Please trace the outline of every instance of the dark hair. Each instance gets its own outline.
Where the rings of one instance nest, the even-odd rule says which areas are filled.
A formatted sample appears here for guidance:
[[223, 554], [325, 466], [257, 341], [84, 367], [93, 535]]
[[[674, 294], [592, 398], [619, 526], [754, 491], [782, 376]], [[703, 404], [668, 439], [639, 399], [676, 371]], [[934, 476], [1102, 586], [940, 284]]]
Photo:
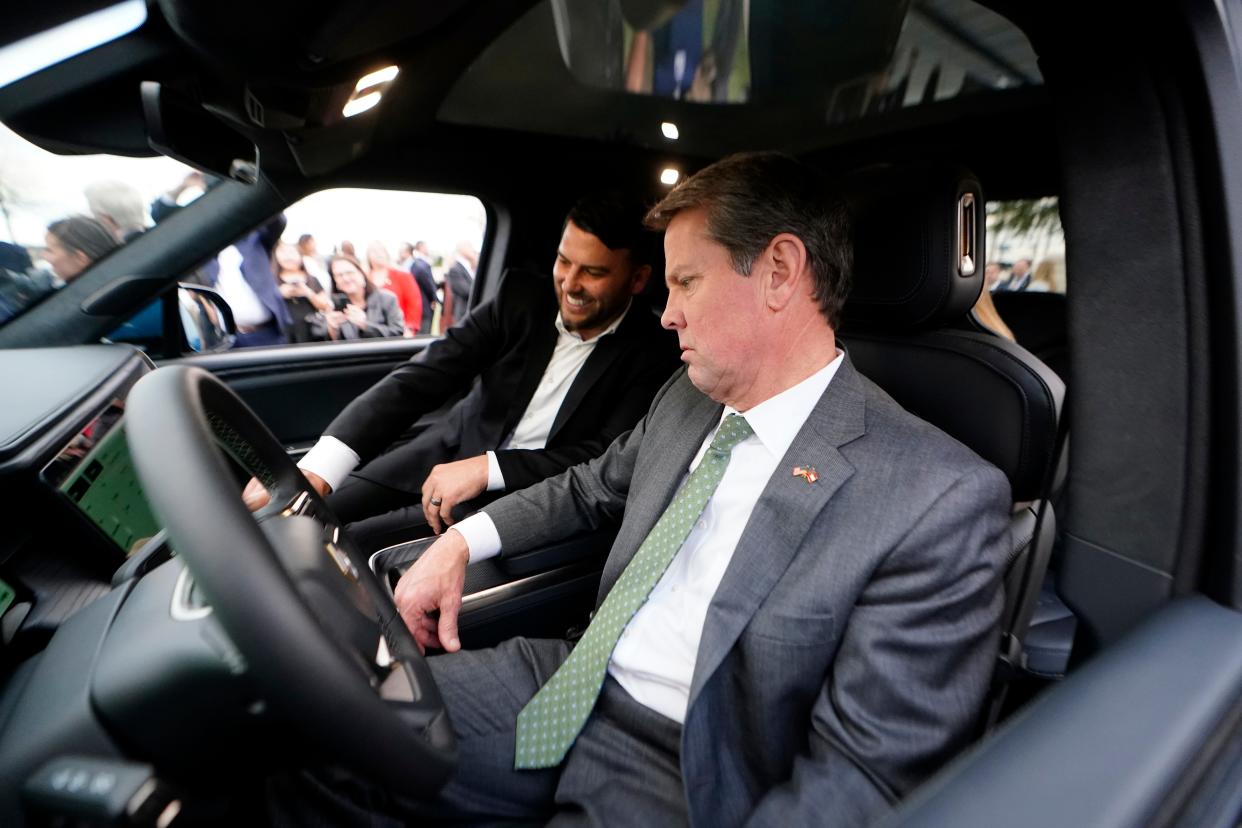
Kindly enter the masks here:
[[309, 233], [304, 233], [299, 236], [297, 241], [297, 245], [301, 246], [307, 242], [313, 240], [313, 235]]
[[114, 235], [100, 222], [90, 217], [75, 215], [51, 223], [47, 229], [63, 246], [82, 253], [93, 263], [105, 256], [120, 245]]
[[[280, 272], [281, 274], [281, 267], [277, 259], [276, 250], [280, 245], [285, 244], [297, 250], [297, 245], [278, 239], [271, 249], [270, 263], [272, 272], [277, 284], [281, 283]], [[311, 278], [309, 273], [306, 268], [304, 259], [299, 249], [298, 253], [299, 259], [299, 265], [298, 270], [308, 277], [308, 285]]]
[[779, 233], [792, 233], [805, 245], [814, 278], [814, 294], [823, 315], [834, 329], [839, 326], [841, 309], [851, 287], [853, 262], [849, 212], [841, 193], [814, 169], [786, 154], [775, 152], [736, 153], [709, 166], [679, 184], [646, 215], [645, 224], [653, 230], [665, 230], [678, 212], [705, 207], [708, 236], [728, 250], [733, 268], [742, 275], [749, 275], [756, 259]]
[[611, 250], [628, 250], [634, 266], [654, 263], [659, 240], [655, 234], [644, 228], [643, 219], [645, 208], [641, 202], [612, 191], [588, 194], [579, 199], [568, 212], [565, 223], [571, 222], [580, 229], [597, 237]]
[[338, 253], [330, 257], [328, 264], [328, 272], [333, 284], [333, 288], [338, 288], [338, 292], [344, 292], [339, 290], [339, 286], [335, 282], [336, 276], [332, 269], [332, 265], [339, 260], [349, 263], [357, 269], [364, 281], [364, 296], [369, 298], [375, 289], [370, 280], [367, 270], [363, 268], [361, 264], [357, 258], [348, 254]]

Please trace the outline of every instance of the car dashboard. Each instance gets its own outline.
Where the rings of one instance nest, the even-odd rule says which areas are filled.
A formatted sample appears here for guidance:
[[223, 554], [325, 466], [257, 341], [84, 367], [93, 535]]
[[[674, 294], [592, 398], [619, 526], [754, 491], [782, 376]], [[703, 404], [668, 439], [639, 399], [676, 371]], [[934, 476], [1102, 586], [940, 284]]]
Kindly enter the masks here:
[[6, 389], [0, 411], [0, 497], [7, 520], [0, 544], [0, 661], [6, 675], [15, 665], [42, 648], [56, 629], [73, 613], [108, 592], [117, 574], [165, 549], [164, 536], [142, 492], [129, 457], [125, 433], [124, 406], [130, 387], [154, 367], [143, 353], [127, 346], [102, 345], [0, 351], [0, 388]]

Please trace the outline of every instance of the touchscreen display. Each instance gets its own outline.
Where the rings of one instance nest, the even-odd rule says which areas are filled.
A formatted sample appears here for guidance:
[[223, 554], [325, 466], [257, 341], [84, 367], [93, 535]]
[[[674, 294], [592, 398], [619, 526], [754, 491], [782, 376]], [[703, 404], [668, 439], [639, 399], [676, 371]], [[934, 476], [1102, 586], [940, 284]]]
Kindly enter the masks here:
[[123, 403], [117, 400], [78, 434], [43, 471], [44, 480], [57, 488], [127, 554], [135, 550], [143, 541], [157, 533], [160, 527], [151, 511], [132, 465], [124, 430]]

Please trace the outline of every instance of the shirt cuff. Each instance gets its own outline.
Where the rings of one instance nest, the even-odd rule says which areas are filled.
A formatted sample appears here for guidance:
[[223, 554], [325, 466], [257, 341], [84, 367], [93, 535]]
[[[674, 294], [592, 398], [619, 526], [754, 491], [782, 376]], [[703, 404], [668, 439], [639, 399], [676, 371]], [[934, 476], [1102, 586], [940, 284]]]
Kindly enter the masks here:
[[469, 549], [469, 564], [492, 558], [498, 555], [501, 550], [501, 541], [493, 520], [485, 512], [478, 512], [455, 524], [452, 529], [458, 531], [466, 541]]
[[497, 459], [495, 451], [486, 451], [488, 466], [488, 472], [487, 491], [499, 491], [504, 490], [505, 486], [504, 478]]
[[337, 438], [324, 435], [316, 444], [297, 464], [299, 468], [315, 473], [329, 485], [332, 491], [336, 491], [349, 475], [360, 463], [360, 458], [352, 449]]

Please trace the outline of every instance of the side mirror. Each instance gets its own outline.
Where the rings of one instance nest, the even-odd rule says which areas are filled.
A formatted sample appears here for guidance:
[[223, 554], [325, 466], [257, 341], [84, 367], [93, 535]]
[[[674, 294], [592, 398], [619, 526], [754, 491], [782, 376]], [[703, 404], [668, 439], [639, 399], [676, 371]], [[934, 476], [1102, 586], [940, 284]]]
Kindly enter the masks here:
[[188, 349], [198, 353], [212, 353], [229, 350], [233, 347], [236, 330], [233, 314], [230, 307], [217, 291], [209, 287], [184, 283], [179, 283], [177, 292], [179, 313], [185, 338], [185, 344]]

